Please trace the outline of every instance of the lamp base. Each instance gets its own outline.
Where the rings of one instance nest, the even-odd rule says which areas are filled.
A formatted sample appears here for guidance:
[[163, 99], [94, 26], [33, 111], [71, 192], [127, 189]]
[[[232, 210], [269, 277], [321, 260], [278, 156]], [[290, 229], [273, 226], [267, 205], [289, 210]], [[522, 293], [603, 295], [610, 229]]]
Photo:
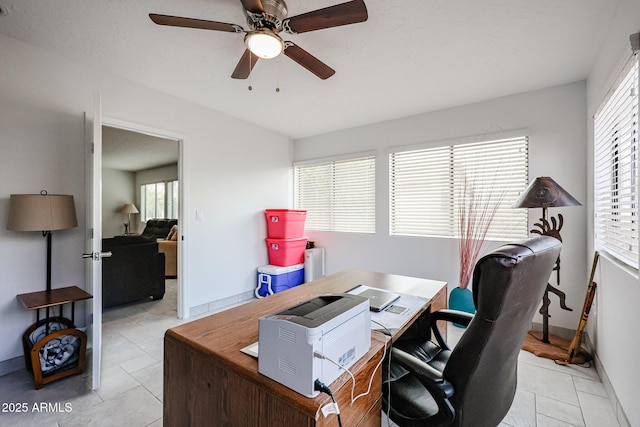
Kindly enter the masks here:
[[529, 331], [526, 336], [522, 349], [531, 353], [538, 357], [548, 358], [555, 361], [560, 364], [565, 364], [569, 363], [578, 364], [582, 364], [588, 362], [592, 358], [582, 349], [574, 356], [572, 361], [568, 361], [568, 350], [572, 341], [549, 334], [549, 343], [542, 342], [542, 333], [537, 331]]

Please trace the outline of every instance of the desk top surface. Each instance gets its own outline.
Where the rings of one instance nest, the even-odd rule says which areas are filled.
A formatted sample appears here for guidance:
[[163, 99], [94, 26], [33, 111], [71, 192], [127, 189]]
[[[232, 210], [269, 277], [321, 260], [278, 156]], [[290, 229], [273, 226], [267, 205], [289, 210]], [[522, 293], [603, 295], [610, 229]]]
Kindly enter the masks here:
[[[258, 318], [301, 303], [319, 295], [346, 292], [359, 285], [363, 285], [421, 297], [428, 304], [437, 294], [446, 289], [446, 282], [405, 276], [356, 270], [345, 270], [261, 299], [257, 299], [236, 307], [179, 326], [169, 330], [172, 335], [180, 336], [185, 340], [191, 340], [201, 346], [208, 347], [208, 338], [216, 337], [211, 343], [211, 351], [220, 351], [221, 337], [227, 337], [227, 341], [233, 341], [238, 350], [258, 340]], [[229, 336], [231, 326], [233, 338]], [[247, 342], [237, 342], [245, 338]]]
[[[426, 302], [423, 311], [416, 313], [415, 319], [428, 308], [431, 299], [441, 292], [446, 292], [446, 282], [403, 276], [357, 270], [346, 270], [287, 290], [264, 298], [255, 300], [234, 308], [190, 322], [168, 330], [166, 335], [189, 346], [240, 368], [257, 372], [257, 361], [250, 356], [241, 353], [241, 349], [258, 341], [258, 318], [301, 303], [319, 295], [346, 292], [359, 284], [422, 297]], [[400, 330], [399, 335], [405, 330]]]

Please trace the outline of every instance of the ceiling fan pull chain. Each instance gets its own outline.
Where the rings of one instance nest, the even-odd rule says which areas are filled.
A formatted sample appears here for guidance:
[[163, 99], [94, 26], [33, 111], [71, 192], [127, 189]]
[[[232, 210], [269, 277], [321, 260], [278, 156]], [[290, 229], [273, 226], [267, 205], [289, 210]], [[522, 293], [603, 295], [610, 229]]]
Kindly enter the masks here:
[[276, 85], [275, 92], [278, 93], [280, 92], [279, 83], [279, 77], [280, 59], [280, 55], [276, 60]]
[[[252, 86], [252, 77], [250, 73], [249, 76], [249, 83], [248, 90], [251, 91], [252, 91], [253, 87]], [[252, 56], [253, 55], [249, 54], [249, 69], [251, 72], [252, 68], [251, 63]]]

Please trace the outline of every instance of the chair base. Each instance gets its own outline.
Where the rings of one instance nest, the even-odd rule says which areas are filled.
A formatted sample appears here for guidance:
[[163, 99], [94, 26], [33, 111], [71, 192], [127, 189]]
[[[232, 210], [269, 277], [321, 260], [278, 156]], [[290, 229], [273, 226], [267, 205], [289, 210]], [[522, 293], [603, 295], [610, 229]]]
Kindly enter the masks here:
[[[538, 357], [548, 358], [563, 364], [568, 363], [568, 350], [572, 341], [549, 334], [549, 343], [542, 342], [542, 333], [537, 331], [529, 331], [526, 336], [523, 344], [522, 349], [531, 353]], [[581, 349], [579, 353], [574, 356], [571, 363], [576, 364], [582, 364], [587, 362], [591, 359], [590, 355]]]

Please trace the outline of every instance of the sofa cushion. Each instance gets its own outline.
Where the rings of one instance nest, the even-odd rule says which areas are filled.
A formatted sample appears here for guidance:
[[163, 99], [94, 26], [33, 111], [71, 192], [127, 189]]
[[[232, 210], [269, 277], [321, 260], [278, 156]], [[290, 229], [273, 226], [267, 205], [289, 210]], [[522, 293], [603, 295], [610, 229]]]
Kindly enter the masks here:
[[173, 225], [170, 230], [169, 234], [166, 236], [166, 240], [177, 240], [178, 229], [177, 225]]

